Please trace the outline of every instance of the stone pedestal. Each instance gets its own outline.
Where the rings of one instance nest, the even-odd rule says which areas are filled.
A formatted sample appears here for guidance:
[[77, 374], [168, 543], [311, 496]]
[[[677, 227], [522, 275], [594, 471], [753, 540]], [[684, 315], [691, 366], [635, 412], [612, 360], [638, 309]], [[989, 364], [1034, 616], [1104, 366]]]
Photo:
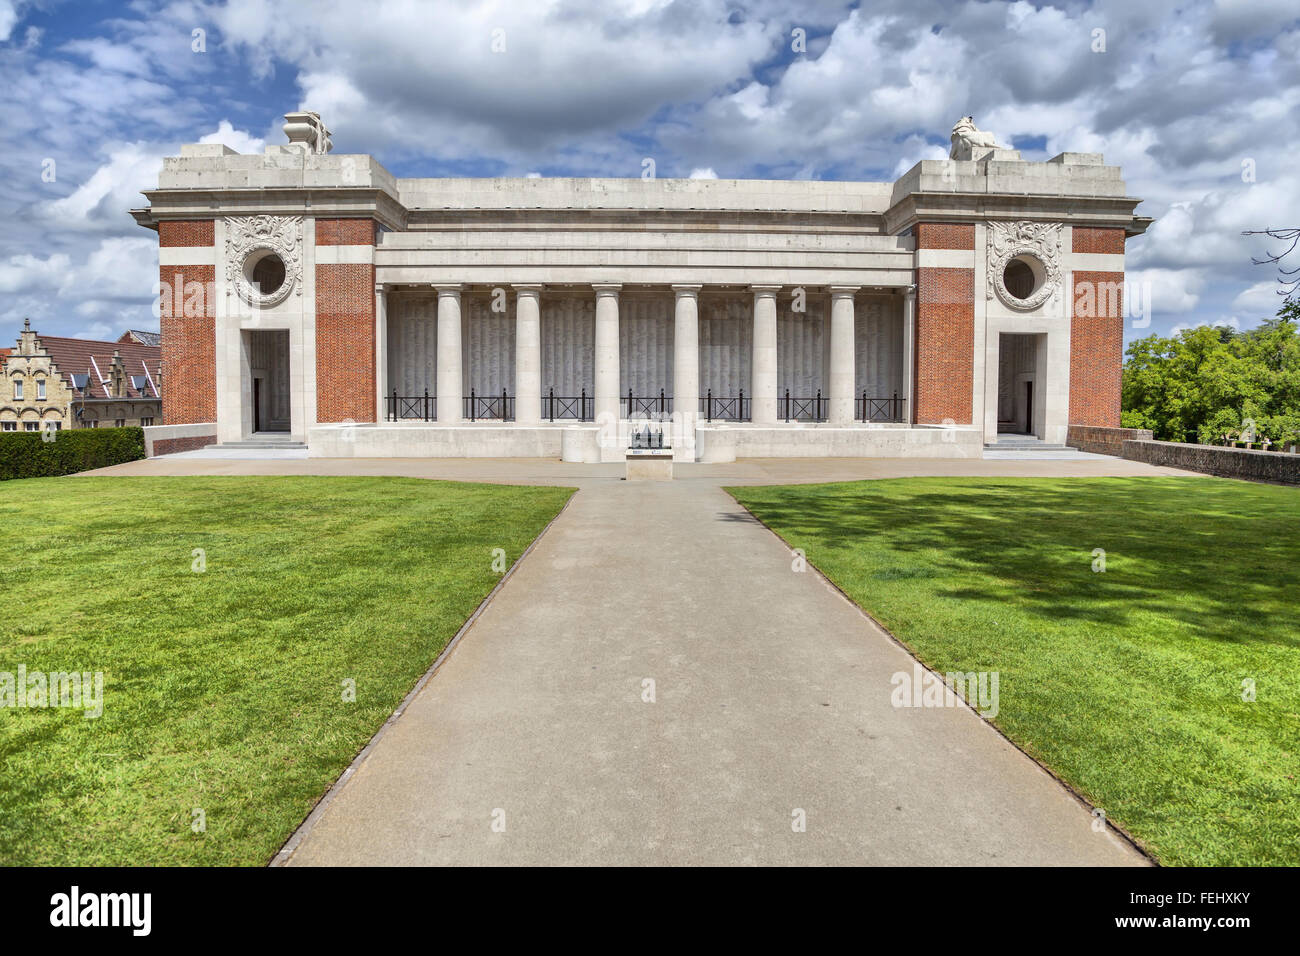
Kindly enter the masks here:
[[626, 460], [626, 479], [630, 481], [635, 480], [671, 480], [673, 476], [673, 463], [674, 457], [672, 449], [656, 449], [654, 450], [628, 450]]

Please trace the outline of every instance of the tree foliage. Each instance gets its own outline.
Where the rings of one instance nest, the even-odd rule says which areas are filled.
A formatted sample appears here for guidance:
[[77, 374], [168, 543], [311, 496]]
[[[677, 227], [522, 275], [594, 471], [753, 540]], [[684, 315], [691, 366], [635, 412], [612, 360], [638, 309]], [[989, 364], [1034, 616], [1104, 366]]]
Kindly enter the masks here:
[[1170, 338], [1154, 335], [1130, 343], [1123, 372], [1123, 426], [1151, 429], [1158, 440], [1220, 444], [1226, 433], [1235, 438], [1253, 422], [1257, 440], [1289, 445], [1300, 441], [1300, 301], [1289, 300], [1275, 316], [1250, 331], [1238, 332], [1223, 326], [1192, 328]]

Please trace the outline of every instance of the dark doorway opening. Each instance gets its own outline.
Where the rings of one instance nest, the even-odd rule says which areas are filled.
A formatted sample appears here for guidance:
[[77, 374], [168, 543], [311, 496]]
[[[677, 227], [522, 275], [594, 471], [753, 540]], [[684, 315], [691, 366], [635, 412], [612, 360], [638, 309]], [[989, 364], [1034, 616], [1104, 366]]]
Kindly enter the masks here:
[[1044, 410], [1035, 407], [1045, 394], [1043, 388], [1036, 388], [1042, 378], [1046, 336], [1035, 333], [1001, 333], [999, 339], [997, 394], [997, 432], [1033, 436], [1037, 434], [1038, 426], [1044, 417]]
[[252, 434], [265, 433], [288, 433], [291, 429], [291, 380], [290, 334], [288, 330], [249, 330], [245, 333], [246, 371], [251, 408], [246, 410], [244, 421]]

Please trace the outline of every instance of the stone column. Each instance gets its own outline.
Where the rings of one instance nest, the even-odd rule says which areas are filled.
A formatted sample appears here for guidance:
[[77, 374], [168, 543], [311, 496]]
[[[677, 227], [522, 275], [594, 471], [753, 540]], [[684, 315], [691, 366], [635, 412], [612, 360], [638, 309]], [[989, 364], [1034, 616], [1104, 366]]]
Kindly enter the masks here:
[[903, 318], [903, 422], [910, 424], [915, 420], [914, 410], [915, 398], [914, 394], [915, 358], [915, 318], [916, 286], [912, 285], [904, 289]]
[[541, 413], [541, 367], [540, 300], [541, 285], [513, 285], [516, 292], [516, 333], [515, 350], [516, 354], [515, 387], [516, 392], [515, 421], [521, 425], [535, 425], [540, 423]]
[[680, 434], [674, 437], [674, 458], [680, 454], [682, 459], [694, 460], [695, 425], [698, 415], [699, 392], [698, 297], [701, 286], [694, 284], [673, 284], [675, 295], [673, 407], [675, 420], [680, 426]]
[[375, 411], [375, 422], [379, 423], [386, 420], [388, 385], [387, 338], [386, 304], [387, 294], [383, 283], [378, 283], [375, 287], [375, 377], [377, 401]]
[[828, 420], [831, 424], [848, 425], [854, 421], [855, 352], [855, 312], [854, 297], [859, 287], [853, 286], [832, 286], [830, 290], [832, 299], [830, 345], [829, 392]]
[[597, 422], [617, 422], [619, 418], [620, 366], [619, 297], [622, 284], [610, 283], [592, 284], [596, 295], [594, 346], [594, 415]]
[[751, 406], [751, 421], [757, 425], [773, 425], [777, 423], [778, 403], [778, 356], [776, 295], [781, 287], [776, 285], [755, 285], [750, 287], [754, 295], [753, 310]]
[[437, 312], [437, 371], [436, 392], [437, 402], [436, 415], [438, 423], [459, 423], [463, 416], [461, 318], [461, 285], [436, 285], [438, 307]]

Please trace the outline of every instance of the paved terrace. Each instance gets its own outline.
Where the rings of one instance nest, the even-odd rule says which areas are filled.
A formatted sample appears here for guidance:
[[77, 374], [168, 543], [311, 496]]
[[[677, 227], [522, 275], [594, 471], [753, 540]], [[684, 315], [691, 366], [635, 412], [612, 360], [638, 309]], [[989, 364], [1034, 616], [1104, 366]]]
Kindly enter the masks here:
[[[576, 484], [581, 489], [438, 669], [276, 859], [292, 865], [403, 864], [1022, 864], [1142, 865], [1148, 861], [1114, 831], [1094, 832], [1089, 808], [967, 708], [895, 709], [890, 675], [913, 670], [913, 657], [815, 573], [792, 573], [789, 550], [719, 488], [722, 483], [798, 482], [933, 475], [1039, 476], [1172, 473], [1117, 459], [1058, 461], [759, 461], [682, 467], [674, 483], [620, 482], [620, 468], [528, 460], [234, 460], [177, 457], [130, 463], [99, 474], [291, 474], [396, 475], [483, 481]], [[807, 813], [807, 832], [791, 830], [796, 808]], [[641, 700], [646, 678], [655, 681], [655, 703]], [[505, 833], [490, 829], [496, 811], [504, 812]]]
[[[319, 475], [407, 477], [514, 484], [587, 485], [621, 480], [625, 465], [569, 463], [542, 459], [437, 459], [430, 458], [312, 459], [297, 451], [263, 450], [225, 450], [212, 448], [123, 464], [83, 473], [87, 475]], [[1104, 456], [1077, 453], [1059, 457], [1038, 453], [1030, 456], [969, 459], [748, 459], [726, 464], [674, 464], [675, 479], [716, 485], [789, 484], [931, 476], [1060, 477], [1169, 475], [1190, 474], [1184, 471]]]

